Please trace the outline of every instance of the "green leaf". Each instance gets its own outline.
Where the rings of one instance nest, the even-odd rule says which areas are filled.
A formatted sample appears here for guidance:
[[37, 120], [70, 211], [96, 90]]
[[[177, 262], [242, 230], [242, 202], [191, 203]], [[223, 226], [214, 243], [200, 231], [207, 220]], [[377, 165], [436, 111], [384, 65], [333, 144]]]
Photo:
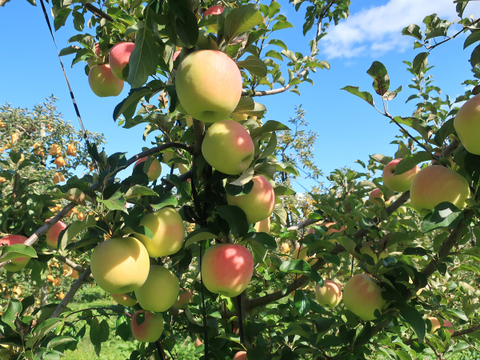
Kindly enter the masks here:
[[475, 67], [479, 62], [480, 64], [480, 45], [476, 46], [474, 50], [473, 50], [470, 58], [469, 61], [471, 63], [472, 67]]
[[421, 27], [415, 24], [410, 24], [409, 26], [405, 27], [402, 31], [402, 35], [411, 36], [421, 41], [422, 39], [422, 33], [420, 28]]
[[279, 185], [274, 188], [275, 194], [276, 196], [287, 195], [295, 195], [296, 193], [293, 189], [282, 185]]
[[423, 319], [421, 314], [413, 307], [406, 305], [399, 305], [400, 314], [407, 323], [411, 325], [417, 336], [419, 341], [423, 342], [424, 340], [426, 329], [425, 323]]
[[255, 75], [261, 78], [265, 77], [267, 74], [267, 68], [264, 62], [259, 58], [255, 56], [251, 55], [244, 60], [238, 62], [238, 66], [243, 68], [247, 70], [253, 75]]
[[116, 106], [113, 113], [113, 119], [116, 120], [123, 114], [127, 119], [131, 119], [134, 115], [137, 105], [141, 99], [152, 94], [152, 90], [148, 88], [144, 87], [137, 89], [132, 89], [127, 97], [118, 104]]
[[424, 218], [421, 226], [422, 232], [429, 232], [439, 228], [446, 227], [453, 229], [457, 227], [463, 219], [464, 215], [462, 211], [457, 208], [452, 204], [447, 202], [443, 202], [438, 205], [428, 214]]
[[15, 321], [22, 311], [23, 309], [21, 302], [17, 300], [10, 300], [10, 301], [7, 308], [4, 312], [1, 317], [2, 321], [8, 325], [14, 331], [16, 331], [16, 328]]
[[295, 292], [294, 299], [295, 308], [297, 309], [300, 315], [305, 315], [309, 312], [310, 308], [310, 303], [304, 292], [301, 290], [297, 289]]
[[280, 271], [288, 273], [304, 274], [306, 275], [310, 273], [311, 268], [309, 264], [306, 261], [302, 260], [294, 260], [292, 261], [284, 261], [281, 265], [279, 269]]
[[454, 118], [450, 119], [446, 122], [443, 125], [436, 133], [434, 139], [436, 145], [441, 146], [443, 145], [443, 143], [447, 137], [455, 131], [454, 124]]
[[281, 54], [275, 50], [269, 50], [265, 55], [265, 56], [277, 59], [281, 61], [283, 61], [283, 58]]
[[67, 47], [62, 49], [60, 52], [60, 56], [63, 56], [76, 53], [81, 49], [78, 49], [78, 47], [76, 47], [72, 45], [72, 46]]
[[228, 195], [234, 196], [245, 195], [249, 193], [252, 189], [254, 184], [252, 180], [251, 180], [253, 176], [253, 171], [252, 171], [245, 180], [246, 181], [244, 185], [237, 186], [233, 185], [230, 183], [225, 186], [225, 190]]
[[476, 32], [472, 32], [466, 39], [464, 43], [464, 49], [476, 42], [480, 41], [480, 31], [474, 31]]
[[145, 84], [149, 76], [155, 74], [156, 72], [158, 60], [158, 48], [154, 36], [153, 31], [148, 28], [143, 23], [143, 26], [139, 26], [135, 41], [135, 47], [129, 59], [129, 74], [127, 80], [130, 85], [134, 88], [138, 88]]
[[101, 343], [107, 341], [109, 336], [110, 330], [109, 326], [106, 320], [103, 320], [99, 323], [98, 318], [94, 317], [91, 322], [90, 325], [90, 339], [92, 343], [95, 347], [100, 347]]
[[253, 138], [261, 134], [268, 132], [277, 131], [290, 130], [288, 127], [280, 122], [272, 120], [268, 120], [262, 127], [259, 127], [255, 129], [251, 132], [251, 137]]
[[22, 244], [14, 244], [16, 245], [6, 246], [2, 247], [2, 254], [0, 257], [0, 262], [6, 261], [20, 257], [24, 257], [37, 258], [37, 256], [36, 252], [33, 247], [24, 245]]
[[428, 52], [422, 52], [415, 56], [413, 63], [412, 69], [414, 74], [417, 75], [424, 71], [428, 64], [428, 60], [427, 58], [429, 54]]
[[98, 197], [97, 196], [97, 201], [104, 204], [108, 209], [112, 211], [115, 210], [119, 210], [128, 213], [126, 206], [127, 203], [125, 198], [121, 192], [117, 191], [108, 199], [103, 200]]
[[207, 228], [200, 228], [202, 229], [197, 229], [190, 233], [189, 233], [185, 239], [185, 247], [187, 247], [196, 242], [205, 240], [209, 240], [219, 237], [211, 229]]
[[414, 154], [404, 156], [400, 162], [397, 165], [395, 169], [395, 175], [399, 175], [404, 173], [412, 169], [417, 165], [420, 163], [427, 161], [431, 161], [432, 159], [431, 154], [425, 151], [421, 151]]
[[154, 204], [150, 204], [150, 205], [153, 209], [158, 210], [164, 207], [169, 206], [174, 206], [174, 207], [178, 205], [178, 199], [171, 193], [166, 193], [160, 197], [160, 201], [159, 202]]
[[382, 96], [389, 90], [390, 81], [386, 67], [382, 63], [378, 61], [374, 61], [371, 66], [366, 72], [374, 79], [373, 87], [378, 95]]
[[286, 50], [288, 49], [286, 45], [282, 40], [276, 39], [272, 39], [267, 43], [270, 44], [275, 45], [280, 47], [284, 50]]
[[430, 138], [431, 127], [429, 126], [419, 118], [411, 117], [403, 117], [397, 116], [393, 119], [400, 124], [403, 124], [408, 126], [412, 128], [422, 135], [423, 138], [427, 140]]
[[372, 95], [369, 92], [365, 91], [359, 91], [359, 87], [350, 86], [346, 86], [340, 89], [343, 90], [344, 90], [350, 93], [359, 97], [367, 102], [371, 105], [374, 106], [374, 103]]
[[174, 25], [175, 32], [178, 37], [183, 43], [188, 48], [192, 47], [196, 44], [199, 34], [197, 22], [197, 19], [194, 13], [187, 8], [183, 13], [185, 19], [176, 18]]
[[80, 233], [87, 228], [96, 226], [96, 222], [93, 216], [88, 215], [85, 220], [79, 221], [75, 221], [68, 226], [65, 230], [61, 239], [59, 247], [61, 249], [65, 249], [66, 245], [70, 240], [74, 238]]
[[293, 26], [290, 22], [286, 21], [280, 21], [280, 20], [276, 22], [275, 23], [272, 28], [272, 31], [275, 31], [287, 28], [293, 28]]
[[158, 193], [151, 189], [145, 186], [139, 185], [135, 185], [131, 187], [130, 187], [124, 195], [126, 199], [130, 199], [135, 198], [146, 196], [158, 196]]
[[217, 208], [218, 214], [221, 218], [227, 221], [230, 227], [230, 229], [233, 235], [243, 237], [248, 233], [249, 227], [244, 211], [239, 208], [240, 207], [229, 205], [225, 205]]
[[266, 249], [270, 250], [274, 250], [277, 248], [277, 244], [275, 240], [275, 238], [268, 234], [263, 232], [251, 232], [246, 235], [243, 241], [247, 242], [252, 241], [256, 242], [260, 244]]
[[68, 17], [72, 11], [70, 8], [66, 7], [67, 8], [62, 8], [56, 15], [54, 21], [54, 27], [56, 31], [61, 27], [64, 26]]
[[78, 341], [74, 338], [67, 336], [57, 336], [48, 342], [47, 347], [49, 349], [51, 349], [69, 342], [74, 342]]
[[225, 26], [224, 33], [227, 39], [231, 39], [249, 30], [262, 23], [264, 19], [256, 4], [248, 4], [235, 9], [234, 9], [227, 14], [225, 21]]

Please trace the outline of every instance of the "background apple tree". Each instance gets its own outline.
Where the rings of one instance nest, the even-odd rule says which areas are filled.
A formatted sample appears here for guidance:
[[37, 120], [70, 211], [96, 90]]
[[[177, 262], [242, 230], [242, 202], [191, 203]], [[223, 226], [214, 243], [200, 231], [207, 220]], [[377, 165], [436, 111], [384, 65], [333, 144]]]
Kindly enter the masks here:
[[[52, 103], [37, 107], [31, 114], [6, 106], [1, 112], [1, 231], [5, 234], [20, 234], [29, 237], [25, 244], [2, 248], [0, 267], [22, 254], [32, 258], [23, 273], [2, 273], [11, 293], [14, 285], [30, 282], [22, 294], [1, 303], [0, 336], [2, 355], [20, 359], [58, 359], [88, 334], [97, 352], [114, 336], [131, 343], [130, 319], [139, 306], [90, 307], [75, 312], [68, 306], [79, 290], [94, 281], [89, 268], [91, 251], [105, 239], [143, 232], [139, 221], [146, 213], [173, 206], [183, 218], [187, 231], [182, 248], [176, 254], [154, 260], [171, 270], [179, 279], [181, 288], [194, 294], [190, 302], [161, 313], [166, 324], [161, 338], [153, 343], [132, 342], [130, 359], [178, 358], [183, 339], [201, 339], [195, 356], [205, 359], [229, 359], [242, 349], [250, 359], [333, 359], [478, 357], [480, 333], [478, 305], [478, 194], [480, 157], [465, 150], [452, 125], [461, 103], [478, 92], [479, 46], [471, 51], [472, 78], [465, 81], [470, 90], [456, 99], [441, 96], [430, 75], [429, 54], [445, 41], [458, 41], [458, 35], [467, 33], [466, 52], [479, 41], [478, 20], [468, 16], [468, 0], [455, 5], [463, 29], [456, 33], [449, 31], [452, 24], [434, 14], [424, 17], [425, 31], [413, 23], [402, 31], [412, 38], [419, 55], [404, 64], [412, 75], [411, 116], [401, 117], [388, 113], [388, 105], [402, 89], [402, 85], [391, 91], [387, 68], [377, 61], [365, 72], [373, 78], [372, 92], [345, 83], [343, 89], [366, 101], [374, 110], [352, 97], [352, 104], [381, 115], [399, 129], [396, 154], [372, 154], [368, 160], [358, 160], [365, 170], [360, 173], [347, 168], [337, 169], [328, 176], [329, 184], [296, 195], [290, 180], [307, 172], [316, 180], [321, 172], [310, 159], [315, 135], [299, 129], [307, 126], [302, 109], [288, 125], [269, 118], [261, 97], [308, 88], [310, 73], [330, 68], [328, 63], [317, 58], [319, 46], [331, 27], [348, 17], [349, 0], [275, 1], [221, 1], [225, 8], [220, 15], [202, 16], [216, 1], [180, 0], [69, 2], [51, 0], [55, 31], [71, 20], [77, 32], [60, 54], [88, 72], [90, 66], [104, 62], [109, 49], [119, 41], [136, 41], [128, 67], [129, 94], [112, 110], [113, 120], [127, 130], [135, 126], [145, 126], [145, 134], [154, 133], [156, 141], [129, 158], [125, 153], [108, 154], [98, 150], [103, 138], [86, 134], [89, 143], [69, 135], [72, 130], [59, 122]], [[244, 92], [232, 116], [240, 116], [256, 145], [254, 161], [243, 174], [233, 177], [211, 170], [200, 151], [207, 125], [179, 111], [174, 73], [185, 56], [199, 49], [218, 49], [234, 59], [242, 73]], [[444, 202], [422, 215], [409, 204], [410, 192], [393, 192], [383, 183], [382, 170], [393, 158], [401, 158], [396, 174], [433, 163], [450, 168], [467, 180], [471, 193], [464, 210]], [[207, 247], [222, 242], [245, 244], [255, 258], [254, 274], [245, 292], [233, 298], [211, 293], [203, 285], [198, 266]], [[315, 300], [315, 285], [331, 278], [343, 286], [352, 276], [367, 273], [380, 285], [385, 305], [373, 320], [363, 320], [341, 304], [329, 310]], [[262, 174], [275, 183], [276, 202], [269, 233], [257, 231], [235, 207], [226, 205], [226, 195], [250, 192], [254, 174]], [[65, 294], [60, 297], [37, 301], [54, 257], [80, 274]], [[281, 12], [282, 6], [304, 13], [304, 35], [311, 38], [309, 54], [293, 53], [282, 40], [282, 30], [292, 26]], [[152, 183], [140, 167], [132, 169], [136, 159], [151, 155], [169, 164], [171, 171]], [[70, 218], [55, 251], [47, 250], [44, 240], [46, 231], [78, 206], [86, 216]], [[453, 326], [432, 331], [432, 318], [448, 320]], [[70, 143], [75, 143], [78, 157], [64, 155]], [[383, 199], [368, 199], [371, 190], [380, 188]], [[92, 164], [92, 170], [74, 174], [67, 171]], [[56, 200], [63, 205], [56, 216], [50, 208]], [[130, 168], [132, 174], [120, 180], [117, 173]], [[112, 333], [106, 319], [116, 318], [116, 328]], [[305, 256], [293, 253], [300, 246], [307, 251]], [[58, 132], [49, 132], [48, 126], [62, 126]], [[47, 155], [56, 143], [60, 148]]]

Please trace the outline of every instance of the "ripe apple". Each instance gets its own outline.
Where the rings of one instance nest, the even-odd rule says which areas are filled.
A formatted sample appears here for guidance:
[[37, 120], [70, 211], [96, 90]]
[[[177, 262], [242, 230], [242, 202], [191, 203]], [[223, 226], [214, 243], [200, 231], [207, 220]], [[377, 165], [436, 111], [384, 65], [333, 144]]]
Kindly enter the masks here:
[[379, 188], [378, 188], [371, 190], [369, 197], [369, 201], [374, 204], [376, 204], [382, 206], [384, 205], [384, 202], [382, 202], [376, 199], [380, 199], [384, 200], [384, 198], [383, 194]]
[[132, 42], [121, 42], [114, 45], [110, 51], [109, 56], [109, 63], [111, 70], [115, 77], [121, 80], [126, 81], [128, 76], [124, 76], [123, 71], [129, 62], [130, 57], [136, 45]]
[[150, 261], [148, 253], [145, 247], [140, 241], [133, 237], [126, 237], [124, 238], [111, 238], [102, 242], [96, 246], [92, 253], [90, 263], [92, 275], [99, 286], [108, 293], [115, 294], [128, 293], [137, 289], [146, 281], [150, 268]]
[[205, 16], [214, 15], [218, 15], [222, 14], [224, 10], [224, 6], [221, 4], [217, 4], [219, 5], [215, 5], [208, 8], [203, 14], [204, 18]]
[[270, 216], [273, 212], [275, 204], [275, 195], [273, 187], [267, 179], [262, 175], [257, 175], [252, 178], [254, 184], [250, 193], [238, 196], [234, 196], [227, 194], [227, 203], [241, 208], [245, 212], [248, 223], [255, 223], [265, 219]]
[[255, 151], [255, 147], [248, 131], [240, 124], [232, 120], [222, 120], [211, 125], [207, 130], [201, 146], [202, 153], [207, 163], [220, 172], [230, 175], [235, 175], [243, 173], [249, 166], [253, 159]]
[[149, 311], [141, 310], [137, 310], [132, 317], [131, 326], [132, 333], [135, 339], [141, 342], [153, 342], [157, 341], [160, 337], [163, 331], [164, 327], [164, 320], [162, 314], [155, 314]]
[[368, 321], [377, 319], [374, 314], [376, 309], [377, 310], [381, 311], [387, 302], [382, 297], [382, 288], [375, 282], [373, 278], [365, 274], [359, 274], [350, 278], [345, 285], [343, 291], [343, 300], [345, 307], [363, 320]]
[[409, 190], [411, 184], [417, 173], [422, 169], [417, 165], [412, 169], [396, 176], [395, 171], [398, 164], [402, 159], [394, 159], [387, 164], [384, 168], [383, 173], [383, 177], [384, 185], [388, 187], [391, 190], [399, 192], [404, 192]]
[[248, 249], [241, 245], [237, 244], [232, 244], [223, 243], [216, 244], [208, 248], [204, 255], [201, 269], [204, 285], [209, 291], [229, 297], [234, 297], [242, 293], [246, 288], [252, 277], [254, 268], [254, 260], [252, 255]]
[[[57, 249], [58, 245], [59, 237], [60, 233], [67, 227], [67, 225], [61, 221], [59, 221], [56, 223], [47, 231], [46, 236], [46, 242], [47, 246], [51, 249]], [[48, 223], [49, 219], [45, 221]]]
[[[443, 326], [443, 327], [448, 328], [453, 328], [453, 326], [451, 322], [447, 320], [439, 318], [433, 317], [428, 317], [428, 319], [431, 323], [431, 328], [430, 333], [434, 333], [435, 332]], [[453, 334], [454, 330], [450, 329], [448, 329], [449, 333], [452, 334]], [[440, 322], [441, 320], [442, 324]]]
[[[153, 158], [149, 168], [147, 172], [147, 174], [149, 181], [153, 181], [157, 179], [160, 175], [162, 170], [161, 164], [157, 158]], [[135, 167], [139, 164], [145, 162], [148, 158], [149, 157], [144, 157], [142, 158], [141, 158], [135, 162], [134, 167]]]
[[234, 356], [232, 360], [248, 360], [247, 356], [247, 352], [245, 351], [241, 351], [237, 352]]
[[165, 207], [155, 212], [144, 215], [140, 221], [140, 225], [147, 227], [153, 234], [152, 239], [150, 239], [146, 236], [141, 234], [134, 234], [145, 246], [149, 254], [149, 256], [153, 258], [166, 256], [174, 254], [182, 248], [185, 230], [181, 215], [174, 209], [169, 207]]
[[264, 232], [268, 234], [270, 233], [270, 229], [271, 217], [267, 217], [267, 218], [256, 223], [254, 227], [257, 233], [258, 232]]
[[[14, 259], [9, 263], [4, 266], [4, 269], [11, 272], [17, 272], [23, 269], [27, 264], [30, 260], [30, 257], [19, 257]], [[11, 234], [4, 236], [0, 239], [0, 247], [6, 245], [4, 246], [9, 246], [17, 244], [23, 244], [28, 238], [24, 236]]]
[[130, 297], [128, 293], [124, 293], [122, 294], [111, 294], [112, 297], [118, 304], [123, 305], [129, 307], [136, 305], [138, 302], [137, 300]]
[[480, 155], [480, 143], [478, 140], [480, 137], [480, 95], [476, 95], [467, 101], [466, 101], [459, 110], [454, 120], [454, 126], [455, 130], [466, 150], [471, 153], [476, 155]]
[[433, 165], [425, 168], [416, 176], [411, 185], [410, 194], [411, 203], [414, 208], [421, 213], [427, 212], [432, 209], [441, 202], [450, 202], [461, 210], [465, 205], [465, 201], [470, 195], [470, 190], [469, 185], [465, 178], [449, 168], [438, 165]]
[[324, 280], [323, 285], [317, 284], [315, 291], [315, 296], [317, 301], [321, 306], [329, 308], [333, 308], [337, 306], [340, 302], [342, 298], [342, 291], [341, 286], [337, 283], [331, 280]]
[[176, 301], [175, 302], [173, 306], [176, 308], [181, 309], [185, 309], [190, 302], [192, 301], [193, 297], [194, 296], [192, 292], [188, 290], [187, 291], [183, 290], [181, 290]]
[[236, 63], [226, 54], [217, 50], [199, 50], [191, 53], [183, 59], [178, 68], [175, 79], [175, 82], [178, 98], [186, 112], [195, 119], [209, 123], [216, 122], [224, 119], [230, 115], [238, 104], [241, 96], [243, 84], [241, 73]]
[[135, 295], [141, 307], [146, 310], [157, 312], [164, 312], [174, 305], [179, 293], [179, 281], [176, 275], [161, 265], [152, 265], [147, 279], [143, 285], [135, 291]]
[[203, 342], [197, 337], [194, 344], [196, 348], [204, 344], [203, 343]]
[[92, 90], [97, 96], [101, 97], [116, 96], [120, 94], [123, 89], [124, 81], [119, 79], [114, 76], [108, 64], [103, 64], [101, 65], [95, 65], [90, 69], [88, 77], [89, 84]]

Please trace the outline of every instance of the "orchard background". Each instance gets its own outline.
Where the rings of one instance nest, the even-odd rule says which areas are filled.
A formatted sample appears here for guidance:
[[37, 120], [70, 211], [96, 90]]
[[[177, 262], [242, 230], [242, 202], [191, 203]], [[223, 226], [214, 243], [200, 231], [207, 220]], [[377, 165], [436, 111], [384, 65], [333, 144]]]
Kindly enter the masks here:
[[[401, 82], [387, 74], [389, 66], [373, 60], [366, 67], [354, 66], [354, 71], [363, 76], [362, 84], [341, 80], [319, 50], [328, 48], [332, 57], [343, 48], [328, 37], [348, 19], [350, 1], [221, 2], [225, 9], [220, 16], [201, 16], [215, 1], [152, 1], [46, 2], [45, 12], [55, 31], [68, 26], [70, 41], [57, 43], [68, 75], [70, 63], [83, 70], [85, 85], [90, 67], [87, 60], [102, 63], [108, 58], [95, 56], [95, 42], [106, 52], [119, 42], [136, 40], [122, 96], [101, 100], [112, 128], [120, 125], [124, 141], [96, 134], [95, 121], [80, 117], [86, 128], [64, 122], [53, 96], [29, 110], [7, 103], [1, 107], [0, 231], [5, 235], [25, 235], [25, 244], [2, 248], [1, 267], [22, 255], [32, 258], [23, 270], [2, 272], [0, 332], [1, 358], [34, 359], [80, 358], [87, 337], [99, 358], [107, 358], [110, 351], [116, 358], [181, 358], [230, 359], [245, 350], [249, 359], [479, 358], [478, 271], [478, 194], [480, 157], [465, 150], [452, 123], [461, 104], [478, 93], [479, 35], [476, 16], [472, 15], [475, 2], [461, 1], [449, 4], [458, 17], [454, 21], [432, 13], [420, 14], [422, 8], [408, 7], [416, 20], [406, 23], [402, 32], [413, 47], [412, 57], [391, 66], [403, 66], [411, 81]], [[181, 290], [194, 294], [187, 305], [178, 303], [159, 313], [165, 324], [160, 340], [151, 343], [135, 341], [130, 325], [134, 313], [141, 307], [116, 305], [108, 293], [97, 287], [90, 271], [90, 256], [99, 243], [133, 234], [153, 235], [139, 222], [148, 213], [174, 207], [182, 217], [186, 228], [181, 249], [170, 255], [150, 260], [170, 270], [178, 277]], [[210, 168], [200, 148], [208, 124], [191, 118], [178, 108], [175, 73], [184, 57], [204, 47], [218, 49], [234, 59], [242, 71], [243, 95], [231, 117], [250, 115], [240, 121], [255, 141], [255, 158], [244, 173], [230, 176]], [[339, 167], [322, 179], [318, 157], [331, 157], [339, 148], [314, 148], [318, 135], [309, 127], [309, 113], [294, 105], [315, 94], [328, 68], [334, 83], [348, 96], [342, 106], [385, 120], [392, 137], [353, 135], [352, 144], [367, 142], [390, 152], [375, 150], [349, 167]], [[381, 171], [393, 158], [402, 158], [396, 173], [406, 172], [418, 165], [448, 167], [467, 180], [471, 195], [465, 206], [442, 201], [431, 212], [414, 210], [407, 191], [393, 191], [386, 186]], [[247, 247], [255, 259], [253, 276], [242, 294], [231, 298], [206, 290], [199, 268], [205, 250], [217, 243], [236, 243]], [[314, 290], [330, 278], [342, 286], [357, 274], [369, 274], [381, 288], [384, 305], [372, 320], [362, 319], [342, 301], [335, 307], [320, 306]], [[275, 184], [276, 203], [268, 230], [255, 228], [238, 208], [227, 204], [226, 196], [251, 192], [253, 175], [263, 175]], [[433, 78], [436, 53], [453, 45], [446, 56], [457, 61], [447, 69], [460, 86], [445, 95]], [[134, 162], [145, 155], [164, 161], [162, 177], [150, 182], [142, 166], [133, 168]], [[300, 52], [288, 41], [289, 15], [303, 21], [295, 26], [305, 33], [294, 40], [305, 44]], [[47, 231], [61, 220], [68, 226], [59, 235], [57, 247], [49, 248]], [[340, 137], [350, 129], [332, 117], [331, 138]], [[149, 139], [127, 153], [124, 146], [133, 135]], [[396, 113], [394, 105], [406, 93], [408, 113]], [[453, 326], [432, 331], [432, 318], [447, 320]], [[268, 102], [289, 93], [301, 93], [299, 100]], [[331, 94], [314, 97], [315, 107], [321, 110]], [[356, 21], [389, 23], [387, 18], [371, 16]], [[369, 198], [370, 191], [379, 188], [385, 200]], [[41, 15], [43, 3], [31, 0], [32, 7]], [[370, 301], [360, 295], [352, 300], [360, 305]], [[119, 144], [120, 150], [110, 151], [105, 142]], [[345, 150], [356, 160], [357, 154], [353, 145]], [[289, 121], [281, 113], [296, 110]], [[307, 189], [294, 185], [304, 178]], [[307, 250], [299, 255], [293, 250], [300, 246]], [[202, 344], [194, 350], [193, 343], [197, 337]], [[89, 101], [81, 101], [80, 114], [87, 105]], [[16, 4], [3, 2], [4, 10]]]

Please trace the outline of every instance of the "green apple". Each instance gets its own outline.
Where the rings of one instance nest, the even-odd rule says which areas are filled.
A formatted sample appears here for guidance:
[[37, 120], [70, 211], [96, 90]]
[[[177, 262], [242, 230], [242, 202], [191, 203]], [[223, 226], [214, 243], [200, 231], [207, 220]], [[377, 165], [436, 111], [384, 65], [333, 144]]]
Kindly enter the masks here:
[[323, 286], [317, 283], [315, 291], [315, 297], [317, 301], [321, 306], [329, 308], [333, 308], [337, 306], [340, 302], [342, 298], [342, 291], [341, 286], [337, 283], [331, 280], [324, 280]]
[[[153, 181], [157, 179], [161, 174], [162, 168], [160, 163], [158, 159], [157, 158], [153, 158], [148, 169], [147, 174], [149, 181]], [[148, 158], [149, 157], [144, 157], [142, 158], [141, 158], [135, 162], [134, 167], [135, 167], [139, 164], [145, 162]]]
[[201, 271], [204, 284], [209, 291], [229, 297], [235, 297], [242, 293], [247, 287], [253, 274], [254, 266], [254, 260], [252, 255], [248, 249], [241, 245], [235, 244], [219, 243], [208, 248], [203, 257]]
[[164, 326], [164, 320], [162, 314], [155, 314], [149, 311], [142, 310], [138, 310], [133, 315], [131, 323], [131, 327], [132, 333], [135, 339], [141, 342], [154, 342], [158, 340], [161, 336], [163, 332]]
[[110, 51], [109, 56], [109, 63], [111, 70], [115, 77], [126, 82], [128, 75], [126, 77], [123, 73], [124, 68], [128, 65], [130, 57], [136, 45], [132, 42], [121, 42], [114, 45]]
[[103, 64], [101, 65], [95, 65], [91, 68], [89, 72], [88, 79], [90, 87], [95, 94], [100, 97], [117, 96], [123, 91], [124, 81], [117, 78], [115, 76], [112, 72], [108, 64]]
[[139, 302], [135, 299], [131, 298], [129, 294], [128, 293], [125, 293], [121, 294], [111, 294], [112, 297], [118, 304], [123, 305], [129, 307], [136, 305]]
[[404, 192], [409, 190], [411, 184], [417, 173], [421, 170], [418, 165], [412, 169], [396, 176], [395, 171], [398, 164], [402, 159], [396, 159], [391, 161], [384, 167], [383, 174], [383, 179], [384, 185], [388, 187], [391, 190], [399, 192]]
[[256, 223], [254, 227], [256, 232], [264, 232], [268, 234], [270, 233], [270, 231], [271, 217], [267, 217], [267, 218]]
[[236, 196], [234, 196], [227, 194], [227, 203], [241, 208], [245, 212], [248, 223], [255, 223], [265, 219], [270, 216], [273, 212], [275, 204], [275, 193], [273, 188], [269, 181], [262, 175], [257, 175], [252, 178], [254, 184], [251, 191], [247, 194]]
[[[61, 221], [58, 221], [47, 231], [46, 236], [46, 242], [47, 246], [51, 249], [57, 249], [59, 238], [60, 233], [67, 227], [67, 225]], [[47, 223], [50, 220], [46, 220]]]
[[234, 356], [232, 360], [248, 360], [247, 356], [247, 352], [245, 351], [241, 351], [237, 352]]
[[365, 274], [359, 274], [350, 278], [345, 285], [343, 291], [343, 301], [347, 309], [365, 321], [375, 320], [376, 318], [374, 314], [376, 309], [381, 312], [387, 302], [382, 297], [382, 288], [377, 284], [373, 278]]
[[185, 57], [178, 67], [175, 78], [175, 84], [179, 101], [187, 113], [197, 120], [209, 123], [216, 122], [224, 119], [230, 115], [236, 107], [241, 97], [243, 82], [241, 73], [236, 63], [226, 54], [217, 50], [199, 50], [191, 53]]
[[470, 195], [470, 189], [467, 180], [462, 176], [449, 168], [438, 165], [432, 165], [425, 168], [416, 176], [411, 185], [410, 194], [411, 203], [414, 208], [421, 213], [425, 213], [432, 209], [441, 202], [450, 202], [461, 210], [465, 205], [465, 201]]
[[176, 275], [166, 268], [160, 265], [152, 265], [147, 279], [143, 285], [135, 291], [135, 295], [141, 307], [146, 310], [157, 312], [164, 312], [174, 305], [179, 293], [179, 281]]
[[[20, 257], [13, 259], [9, 264], [4, 265], [4, 269], [11, 272], [17, 272], [23, 269], [27, 265], [30, 260], [30, 257]], [[0, 240], [0, 246], [9, 246], [17, 244], [23, 244], [27, 239], [27, 237], [20, 235], [8, 234], [10, 235], [3, 236]]]
[[466, 150], [471, 153], [476, 155], [480, 155], [480, 93], [471, 98], [462, 105], [454, 119], [454, 126], [455, 130]]
[[144, 215], [140, 221], [140, 225], [147, 227], [151, 231], [153, 235], [150, 240], [146, 235], [136, 234], [134, 235], [145, 245], [150, 257], [154, 258], [166, 256], [174, 254], [181, 249], [185, 235], [185, 230], [183, 220], [180, 214], [174, 209], [169, 207], [165, 207], [155, 212]]
[[150, 268], [150, 259], [146, 248], [140, 241], [133, 237], [127, 237], [123, 238], [111, 238], [102, 242], [96, 246], [92, 253], [90, 266], [92, 274], [96, 282], [102, 289], [111, 294], [127, 293], [136, 290], [146, 281]]
[[220, 172], [230, 175], [235, 175], [243, 173], [250, 165], [253, 159], [255, 151], [255, 147], [248, 131], [240, 124], [232, 120], [222, 120], [211, 125], [206, 132], [201, 148], [202, 153], [207, 163]]

